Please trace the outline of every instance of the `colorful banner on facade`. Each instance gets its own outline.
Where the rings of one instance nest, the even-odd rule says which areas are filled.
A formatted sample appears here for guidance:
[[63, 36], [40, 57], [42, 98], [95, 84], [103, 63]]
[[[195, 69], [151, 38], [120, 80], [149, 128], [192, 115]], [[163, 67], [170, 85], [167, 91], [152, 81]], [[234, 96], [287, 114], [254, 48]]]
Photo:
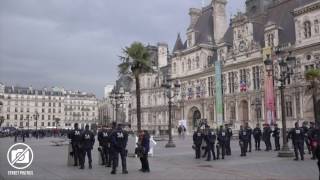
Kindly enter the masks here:
[[[275, 100], [274, 93], [273, 78], [272, 76], [268, 76], [268, 74], [265, 69], [264, 77], [265, 81], [264, 87], [265, 85], [265, 114], [264, 112], [265, 119], [265, 123], [271, 124], [275, 123]], [[263, 59], [264, 61], [267, 57], [267, 55], [270, 55], [271, 60], [273, 61], [272, 54], [272, 49], [270, 48], [264, 48], [263, 51]]]
[[216, 117], [218, 126], [223, 125], [224, 122], [223, 117], [223, 107], [222, 90], [222, 80], [221, 75], [222, 77], [221, 70], [221, 63], [220, 61], [216, 61], [215, 64], [215, 89], [216, 87], [215, 96], [216, 113]]

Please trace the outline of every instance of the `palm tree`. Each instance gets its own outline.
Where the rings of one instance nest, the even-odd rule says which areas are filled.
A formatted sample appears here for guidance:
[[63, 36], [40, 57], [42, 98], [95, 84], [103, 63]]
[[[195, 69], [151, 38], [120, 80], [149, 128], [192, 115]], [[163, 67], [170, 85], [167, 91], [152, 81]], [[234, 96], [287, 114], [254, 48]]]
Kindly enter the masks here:
[[313, 104], [314, 114], [315, 122], [318, 124], [320, 124], [320, 121], [319, 112], [317, 112], [317, 95], [320, 84], [320, 69], [311, 69], [307, 71], [306, 70], [305, 76], [306, 80], [310, 82], [310, 86], [309, 87], [311, 91], [312, 89], [312, 94]]
[[144, 73], [147, 73], [152, 71], [151, 61], [149, 57], [150, 57], [148, 50], [142, 43], [138, 42], [133, 42], [130, 47], [126, 47], [123, 51], [124, 56], [120, 56], [120, 58], [122, 62], [118, 65], [120, 75], [129, 75], [134, 78], [136, 86], [136, 105], [137, 111], [136, 109], [137, 117], [137, 128], [139, 132], [141, 129], [141, 104], [140, 97], [141, 99], [140, 90], [140, 75]]

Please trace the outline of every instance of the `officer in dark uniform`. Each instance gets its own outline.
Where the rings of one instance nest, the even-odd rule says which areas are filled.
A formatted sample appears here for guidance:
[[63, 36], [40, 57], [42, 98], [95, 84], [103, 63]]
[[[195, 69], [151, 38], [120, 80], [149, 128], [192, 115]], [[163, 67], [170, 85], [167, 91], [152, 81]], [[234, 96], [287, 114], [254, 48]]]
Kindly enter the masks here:
[[248, 144], [247, 148], [249, 149], [248, 152], [251, 152], [252, 148], [252, 142], [251, 144], [252, 140], [252, 129], [249, 125], [247, 122], [245, 125], [245, 129], [247, 133], [248, 141], [247, 140]]
[[308, 137], [308, 132], [309, 128], [307, 126], [308, 122], [306, 120], [304, 123], [303, 121], [302, 129], [303, 127], [305, 137], [304, 141], [305, 141], [306, 146], [308, 150], [308, 153], [311, 154], [311, 145], [310, 147], [311, 144]]
[[217, 150], [217, 159], [219, 159], [220, 155], [220, 151], [221, 149], [222, 159], [224, 159], [225, 154], [225, 150], [227, 138], [227, 133], [225, 129], [224, 130], [223, 126], [220, 126], [220, 128], [218, 134], [218, 140], [219, 144], [218, 149], [220, 150]]
[[230, 126], [231, 126], [230, 124], [226, 124], [227, 137], [226, 146], [226, 155], [231, 155], [231, 148], [230, 143], [232, 136], [233, 135], [232, 130]]
[[200, 128], [198, 128], [197, 131], [194, 132], [193, 137], [193, 141], [195, 148], [195, 153], [196, 157], [194, 158], [199, 159], [200, 159], [200, 155], [201, 151], [200, 150], [203, 138], [203, 135], [201, 131], [200, 132]]
[[269, 125], [270, 124], [264, 124], [263, 133], [263, 139], [265, 143], [266, 147], [265, 151], [267, 151], [272, 150], [271, 141], [271, 139], [270, 141], [272, 131]]
[[298, 122], [295, 123], [295, 128], [294, 128], [290, 131], [292, 131], [292, 136], [294, 144], [295, 159], [294, 160], [298, 161], [298, 151], [299, 151], [301, 159], [302, 160], [304, 160], [304, 133], [303, 128], [300, 128]]
[[262, 134], [261, 130], [259, 126], [259, 124], [257, 124], [253, 131], [253, 135], [255, 142], [255, 148], [256, 152], [258, 149], [258, 151], [262, 150], [260, 148], [260, 143]]
[[102, 132], [101, 130], [100, 136], [103, 155], [103, 163], [104, 163], [106, 167], [111, 167], [110, 145], [111, 141], [110, 134], [111, 136], [111, 132], [110, 129], [109, 131], [107, 126], [104, 126]]
[[307, 134], [310, 143], [312, 155], [312, 158], [310, 159], [314, 160], [316, 159], [315, 155], [315, 151], [317, 142], [317, 138], [318, 140], [320, 137], [317, 137], [317, 133], [316, 132], [317, 130], [314, 125], [314, 122], [310, 122], [310, 128], [308, 130], [308, 134], [307, 132], [308, 136]]
[[249, 136], [249, 130], [245, 128], [244, 129], [242, 125], [240, 126], [239, 137], [239, 143], [241, 150], [241, 156], [246, 156], [247, 148], [248, 148]]
[[119, 153], [121, 157], [122, 167], [122, 173], [124, 174], [128, 174], [126, 163], [126, 148], [128, 140], [128, 133], [122, 129], [122, 125], [118, 123], [118, 127], [111, 133], [111, 148], [113, 152], [112, 159], [113, 157], [113, 161], [111, 174], [116, 174], [116, 169], [118, 165], [119, 157]]
[[205, 140], [207, 145], [206, 149], [207, 147], [207, 154], [208, 152], [207, 161], [210, 161], [211, 159], [211, 152], [213, 156], [213, 160], [216, 160], [215, 151], [214, 152], [215, 147], [216, 135], [214, 131], [212, 130], [214, 129], [209, 129], [207, 135], [206, 133]]
[[84, 169], [85, 159], [86, 154], [88, 158], [89, 168], [90, 169], [92, 169], [92, 158], [91, 151], [92, 151], [95, 140], [95, 138], [93, 132], [89, 130], [89, 125], [86, 125], [85, 127], [85, 131], [82, 133], [81, 138], [82, 149], [80, 150], [82, 153], [80, 164], [80, 169]]
[[72, 154], [74, 158], [74, 166], [78, 166], [78, 160], [80, 165], [81, 153], [80, 155], [81, 137], [82, 132], [81, 131], [78, 127], [78, 123], [75, 123], [74, 126], [74, 130], [72, 130], [68, 136], [69, 136], [69, 139], [71, 139], [72, 150]]
[[106, 165], [104, 152], [103, 149], [103, 139], [102, 141], [103, 137], [103, 131], [105, 130], [105, 126], [102, 126], [102, 127], [101, 131], [100, 129], [97, 136], [99, 144], [98, 152], [99, 150], [101, 158], [102, 160], [102, 164], [100, 165]]
[[277, 124], [274, 124], [274, 128], [272, 136], [274, 137], [275, 147], [275, 151], [279, 151], [280, 149], [280, 127], [279, 129]]

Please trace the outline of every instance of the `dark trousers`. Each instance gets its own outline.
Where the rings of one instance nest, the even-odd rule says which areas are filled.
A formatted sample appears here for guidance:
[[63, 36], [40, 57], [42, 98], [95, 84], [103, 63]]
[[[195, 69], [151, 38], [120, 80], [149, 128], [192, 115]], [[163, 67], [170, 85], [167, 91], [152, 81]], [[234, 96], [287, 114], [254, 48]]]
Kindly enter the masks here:
[[248, 151], [251, 152], [252, 148], [251, 138], [249, 138], [249, 140], [247, 142], [248, 145], [247, 146]]
[[74, 165], [77, 166], [78, 164], [78, 160], [80, 165], [80, 159], [81, 159], [80, 155], [81, 157], [80, 152], [78, 145], [74, 144], [73, 143], [72, 148], [74, 161]]
[[207, 147], [207, 151], [208, 155], [207, 156], [207, 160], [211, 160], [211, 154], [212, 152], [213, 160], [217, 159], [216, 158], [214, 148], [215, 148], [214, 143], [208, 143], [206, 149]]
[[261, 141], [259, 137], [253, 139], [255, 139], [255, 150], [260, 150], [260, 141]]
[[295, 142], [294, 145], [294, 150], [296, 159], [298, 159], [298, 151], [299, 151], [301, 159], [304, 159], [304, 142]]
[[87, 154], [88, 160], [88, 162], [90, 166], [92, 165], [92, 161], [91, 148], [90, 149], [86, 148], [87, 149], [82, 149], [81, 151], [82, 155], [80, 159], [80, 163], [81, 167], [84, 167], [85, 162], [85, 158]]
[[276, 150], [280, 150], [280, 137], [275, 137], [275, 148]]
[[118, 166], [119, 158], [119, 154], [120, 154], [122, 165], [122, 171], [126, 171], [127, 170], [126, 163], [126, 149], [122, 148], [124, 149], [115, 149], [113, 152], [113, 158], [112, 156], [113, 161], [112, 168], [115, 172], [116, 170], [116, 169]]
[[103, 149], [103, 163], [108, 166], [111, 166], [111, 153], [110, 148], [109, 148], [106, 146], [104, 146]]
[[201, 152], [200, 149], [201, 149], [201, 145], [195, 145], [195, 151], [196, 159], [200, 159]]
[[105, 161], [106, 163], [105, 158], [104, 148], [102, 147], [101, 146], [101, 150], [100, 152], [99, 150], [102, 161], [102, 165], [105, 165]]
[[246, 156], [246, 154], [248, 147], [248, 141], [240, 141], [239, 144], [240, 144], [241, 152], [241, 156]]
[[144, 171], [150, 171], [148, 159], [148, 154], [146, 153], [145, 152], [141, 158], [140, 156], [140, 159], [142, 167], [141, 169]]
[[266, 138], [265, 140], [266, 150], [272, 150], [272, 147], [270, 138]]
[[311, 154], [311, 143], [308, 138], [305, 138], [305, 141], [309, 154]]
[[226, 143], [226, 155], [231, 155], [231, 149], [230, 142], [230, 138]]
[[224, 159], [226, 146], [225, 147], [225, 143], [219, 143], [219, 145], [217, 147], [217, 159], [221, 158], [220, 157], [220, 153], [221, 151], [222, 159]]

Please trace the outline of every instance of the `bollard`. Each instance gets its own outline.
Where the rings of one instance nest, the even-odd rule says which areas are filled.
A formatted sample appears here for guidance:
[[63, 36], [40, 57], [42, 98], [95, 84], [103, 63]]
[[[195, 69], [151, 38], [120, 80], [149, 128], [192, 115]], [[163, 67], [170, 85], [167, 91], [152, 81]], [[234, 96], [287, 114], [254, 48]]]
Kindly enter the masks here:
[[75, 157], [71, 156], [72, 151], [73, 153], [72, 146], [69, 142], [67, 149], [67, 165], [69, 166], [73, 166], [74, 164], [74, 158]]

